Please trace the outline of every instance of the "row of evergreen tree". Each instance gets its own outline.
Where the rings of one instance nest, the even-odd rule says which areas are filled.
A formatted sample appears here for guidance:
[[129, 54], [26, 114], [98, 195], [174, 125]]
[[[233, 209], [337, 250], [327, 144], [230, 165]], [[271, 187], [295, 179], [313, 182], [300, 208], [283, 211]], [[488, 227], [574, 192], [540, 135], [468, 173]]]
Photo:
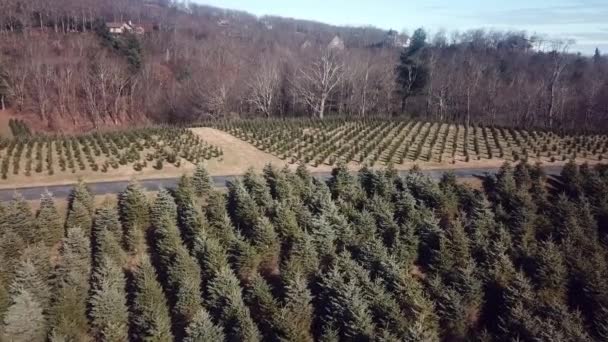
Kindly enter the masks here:
[[207, 171], [200, 165], [192, 177], [184, 176], [175, 189], [159, 191], [153, 198], [134, 181], [118, 197], [116, 206], [109, 201], [97, 207], [85, 184], [75, 186], [69, 198], [66, 216], [59, 212], [51, 194], [44, 194], [36, 214], [21, 196], [0, 206], [0, 308], [2, 340], [13, 341], [346, 341], [599, 341], [608, 340], [608, 168], [566, 165], [560, 177], [547, 177], [540, 167], [521, 163], [513, 167], [506, 163], [497, 175], [485, 178], [482, 192], [460, 183], [448, 173], [438, 183], [414, 170], [402, 177], [391, 169], [376, 171], [364, 168], [356, 175], [339, 165], [326, 183], [312, 177], [303, 165], [294, 172], [267, 166], [261, 175], [251, 171], [227, 185], [227, 193], [214, 190]]

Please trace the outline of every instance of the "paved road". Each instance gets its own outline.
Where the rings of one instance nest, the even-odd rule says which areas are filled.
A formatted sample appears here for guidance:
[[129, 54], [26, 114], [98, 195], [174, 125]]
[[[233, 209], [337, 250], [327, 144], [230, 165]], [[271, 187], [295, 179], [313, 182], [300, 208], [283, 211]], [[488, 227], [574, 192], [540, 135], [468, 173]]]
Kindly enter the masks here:
[[[67, 198], [72, 188], [72, 185], [58, 185], [54, 186], [42, 186], [0, 190], [0, 201], [8, 201], [12, 199], [16, 192], [20, 193], [25, 199], [30, 200], [39, 199], [41, 195], [47, 190], [53, 194], [55, 198]], [[432, 178], [438, 179], [445, 173], [451, 171], [459, 178], [469, 178], [477, 176], [482, 176], [486, 174], [495, 174], [499, 168], [471, 168], [469, 169], [454, 169], [432, 170], [421, 171]], [[93, 183], [87, 184], [94, 195], [118, 194], [128, 185], [129, 181], [114, 181], [112, 182], [105, 182]], [[170, 178], [168, 179], [155, 179], [141, 180], [140, 183], [144, 188], [151, 191], [155, 191], [161, 188], [171, 188], [176, 186], [180, 178]], [[237, 178], [240, 176], [217, 176], [212, 178], [216, 187], [225, 187], [226, 182]], [[545, 172], [550, 175], [558, 175], [561, 171], [562, 167], [558, 166], [549, 166], [544, 168]], [[327, 179], [332, 175], [329, 173], [314, 173], [313, 176], [322, 179]], [[401, 171], [402, 175], [409, 171]]]

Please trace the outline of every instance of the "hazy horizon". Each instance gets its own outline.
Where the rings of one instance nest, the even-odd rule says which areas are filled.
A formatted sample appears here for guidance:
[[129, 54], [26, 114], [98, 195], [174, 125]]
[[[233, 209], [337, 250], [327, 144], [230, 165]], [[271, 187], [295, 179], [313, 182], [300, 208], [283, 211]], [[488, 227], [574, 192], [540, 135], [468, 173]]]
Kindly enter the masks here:
[[556, 0], [551, 2], [536, 0], [516, 0], [506, 3], [495, 0], [490, 0], [481, 5], [476, 0], [464, 0], [457, 2], [446, 0], [431, 0], [421, 4], [410, 1], [382, 0], [356, 0], [347, 2], [331, 0], [288, 1], [270, 0], [194, 0], [198, 3], [222, 8], [246, 11], [257, 16], [272, 15], [317, 21], [335, 25], [344, 25], [359, 26], [372, 25], [380, 28], [411, 32], [418, 27], [422, 27], [433, 32], [444, 30], [448, 32], [480, 29], [507, 31], [523, 31], [553, 39], [576, 40], [570, 51], [579, 51], [584, 54], [592, 54], [597, 46], [602, 51], [608, 52], [608, 24], [605, 20], [608, 15], [608, 2], [593, 0]]

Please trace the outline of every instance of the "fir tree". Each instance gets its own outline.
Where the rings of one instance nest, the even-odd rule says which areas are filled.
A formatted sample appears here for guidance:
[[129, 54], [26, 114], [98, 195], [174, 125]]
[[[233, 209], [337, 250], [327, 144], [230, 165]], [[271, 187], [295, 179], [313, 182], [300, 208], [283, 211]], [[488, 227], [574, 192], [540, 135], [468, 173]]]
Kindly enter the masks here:
[[165, 295], [157, 279], [157, 274], [147, 258], [144, 258], [141, 263], [134, 272], [133, 277], [134, 298], [131, 308], [131, 319], [134, 332], [134, 337], [138, 340], [152, 342], [166, 342], [174, 340], [171, 330], [171, 321]]
[[201, 308], [192, 320], [186, 329], [186, 335], [183, 342], [193, 342], [216, 341], [225, 341], [225, 335], [222, 328], [213, 323], [209, 314], [205, 310]]
[[16, 270], [15, 276], [10, 287], [10, 294], [12, 298], [16, 298], [24, 289], [42, 309], [45, 317], [50, 307], [50, 303], [51, 289], [46, 279], [38, 270], [32, 261], [28, 259], [25, 259], [20, 262]]
[[192, 177], [192, 185], [196, 196], [201, 197], [207, 196], [213, 187], [212, 179], [203, 164], [199, 164], [196, 168]]
[[90, 258], [91, 252], [89, 241], [80, 228], [68, 228], [67, 234], [62, 243], [61, 254], [61, 261], [56, 270], [56, 287], [53, 294], [50, 325], [53, 329], [53, 333], [57, 338], [62, 337], [68, 340], [85, 340], [89, 330], [86, 313], [86, 302], [89, 289], [89, 282], [91, 262]]
[[178, 221], [182, 236], [188, 247], [192, 249], [196, 238], [206, 230], [206, 222], [203, 222], [203, 215], [196, 208], [194, 200], [194, 195], [190, 178], [184, 176], [181, 178], [175, 193], [178, 215]]
[[250, 195], [254, 200], [259, 208], [261, 208], [266, 211], [270, 210], [273, 204], [273, 199], [270, 193], [270, 190], [267, 185], [265, 180], [256, 174], [253, 169], [248, 169], [243, 178], [243, 184], [245, 188]]
[[36, 219], [36, 227], [41, 240], [49, 247], [54, 245], [62, 239], [64, 235], [63, 223], [55, 205], [52, 195], [48, 191], [42, 195], [40, 206]]
[[7, 208], [6, 219], [10, 227], [15, 233], [19, 235], [24, 242], [31, 244], [41, 240], [42, 239], [41, 235], [37, 233], [35, 222], [29, 203], [20, 194], [16, 194]]
[[91, 319], [91, 325], [93, 336], [100, 341], [126, 341], [128, 337], [128, 312], [126, 304], [125, 280], [123, 271], [111, 258], [105, 257], [95, 269], [92, 277], [93, 281], [89, 303], [90, 309], [89, 315]]
[[144, 248], [144, 236], [150, 224], [150, 217], [148, 201], [142, 187], [136, 182], [130, 182], [126, 189], [119, 196], [119, 202], [118, 206], [124, 234], [124, 244], [128, 252], [134, 254], [140, 251]]
[[12, 298], [12, 303], [8, 310], [4, 319], [4, 325], [2, 335], [2, 339], [6, 341], [23, 342], [45, 342], [47, 333], [47, 323], [43, 314], [43, 309], [41, 305], [30, 292], [24, 289], [20, 289]]
[[91, 216], [93, 214], [95, 209], [94, 206], [94, 202], [93, 197], [89, 190], [84, 182], [80, 181], [72, 190], [69, 196], [68, 201], [68, 211], [70, 211], [77, 202], [81, 203], [87, 210]]
[[74, 228], [78, 228], [83, 229], [86, 233], [90, 232], [92, 225], [92, 217], [90, 212], [85, 205], [80, 201], [74, 201], [69, 210], [68, 215], [66, 221], [66, 229]]
[[257, 327], [251, 317], [248, 308], [243, 301], [239, 281], [229, 268], [223, 268], [218, 273], [216, 277], [209, 283], [208, 288], [209, 297], [208, 304], [210, 308], [219, 321], [223, 322], [225, 331], [229, 340], [246, 342], [261, 341], [261, 336]]
[[253, 230], [253, 228], [258, 221], [260, 214], [259, 209], [254, 200], [245, 189], [241, 182], [238, 181], [233, 183], [231, 182], [227, 183], [228, 191], [228, 207], [229, 213], [236, 227], [242, 231], [244, 235], [251, 238]]

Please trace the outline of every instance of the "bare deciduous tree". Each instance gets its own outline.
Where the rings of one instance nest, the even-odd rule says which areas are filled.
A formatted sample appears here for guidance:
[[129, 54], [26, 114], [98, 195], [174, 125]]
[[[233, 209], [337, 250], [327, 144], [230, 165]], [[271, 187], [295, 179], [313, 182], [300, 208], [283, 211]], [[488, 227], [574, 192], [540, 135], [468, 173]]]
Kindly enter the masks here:
[[335, 51], [325, 50], [306, 67], [300, 68], [293, 83], [295, 91], [300, 98], [308, 107], [312, 109], [316, 117], [323, 119], [325, 114], [328, 99], [342, 80], [344, 75], [344, 66], [339, 55]]
[[275, 106], [277, 93], [279, 87], [280, 77], [278, 63], [270, 56], [265, 56], [258, 69], [254, 73], [249, 83], [249, 91], [248, 102], [253, 106], [256, 111], [263, 113], [266, 117], [270, 117]]

